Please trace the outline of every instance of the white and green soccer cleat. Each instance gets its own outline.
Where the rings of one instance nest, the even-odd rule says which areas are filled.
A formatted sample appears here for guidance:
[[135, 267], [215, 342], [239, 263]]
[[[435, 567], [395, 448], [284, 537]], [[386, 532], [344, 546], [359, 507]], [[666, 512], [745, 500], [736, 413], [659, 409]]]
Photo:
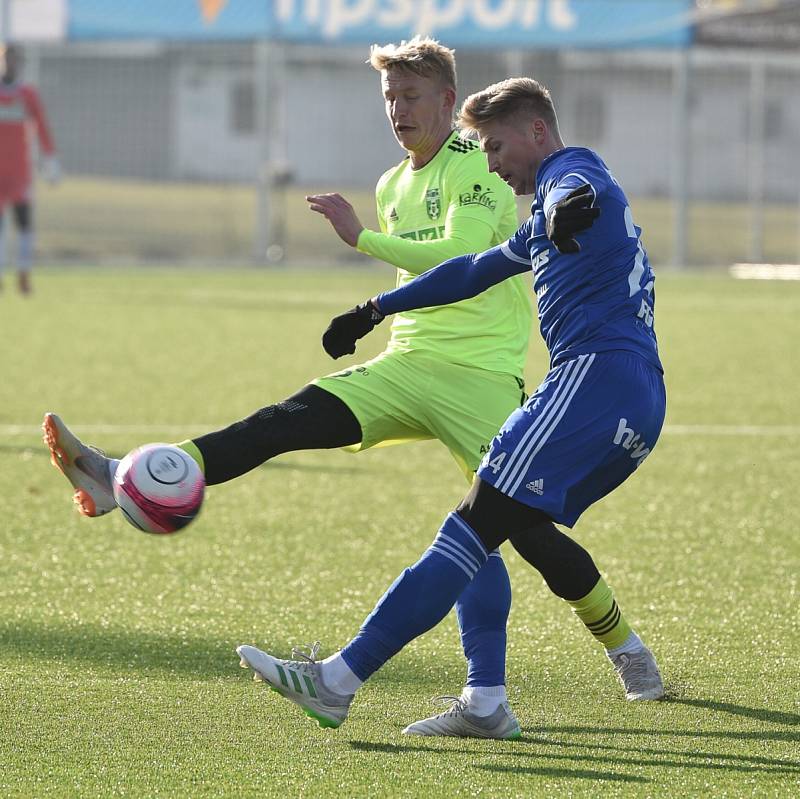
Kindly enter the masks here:
[[504, 701], [490, 716], [479, 716], [469, 711], [468, 704], [462, 697], [442, 696], [435, 701], [450, 702], [450, 707], [444, 712], [429, 718], [415, 722], [402, 731], [404, 735], [462, 737], [500, 739], [515, 739], [521, 737], [521, 731], [517, 720], [509, 705]]
[[64, 474], [75, 489], [73, 500], [81, 514], [92, 517], [104, 515], [117, 507], [113, 494], [110, 468], [113, 462], [99, 450], [85, 445], [70, 431], [59, 417], [53, 413], [46, 413], [42, 424], [43, 438], [50, 451], [52, 464]]
[[625, 690], [626, 699], [630, 701], [657, 700], [664, 698], [665, 693], [662, 679], [654, 657], [648, 647], [644, 647], [640, 650], [635, 652], [625, 652], [612, 656], [608, 656], [612, 663], [619, 679]]
[[320, 665], [315, 659], [320, 642], [316, 642], [307, 654], [297, 649], [292, 649], [292, 654], [301, 660], [280, 660], [253, 646], [241, 645], [236, 650], [240, 657], [240, 667], [253, 669], [255, 681], [265, 681], [270, 688], [301, 707], [306, 714], [317, 721], [322, 728], [338, 728], [346, 719], [354, 694], [344, 695], [329, 690], [323, 682]]

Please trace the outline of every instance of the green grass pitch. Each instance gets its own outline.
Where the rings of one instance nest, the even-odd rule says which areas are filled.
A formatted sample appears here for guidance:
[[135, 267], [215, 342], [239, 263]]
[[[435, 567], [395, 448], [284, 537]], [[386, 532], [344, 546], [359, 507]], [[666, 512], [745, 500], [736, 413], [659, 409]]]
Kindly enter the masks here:
[[[36, 246], [45, 258], [78, 263], [141, 260], [148, 262], [245, 260], [251, 257], [255, 241], [256, 193], [252, 185], [148, 182], [70, 176], [61, 186], [39, 186], [37, 213], [41, 230]], [[273, 213], [285, 221], [275, 233], [284, 242], [288, 260], [310, 262], [352, 260], [355, 254], [342, 244], [328, 223], [309, 210], [304, 195], [326, 191], [340, 191], [351, 201], [364, 225], [377, 230], [374, 192], [369, 188], [291, 184], [273, 196]], [[747, 259], [754, 212], [745, 203], [691, 202], [688, 221], [688, 255], [690, 264], [726, 264]], [[675, 210], [667, 198], [632, 197], [631, 202], [635, 221], [645, 232], [643, 239], [652, 264], [670, 263], [673, 256], [672, 228]], [[763, 209], [763, 258], [771, 263], [796, 262], [799, 252], [797, 203], [767, 204]], [[529, 214], [530, 197], [517, 199], [522, 219]]]
[[[138, 443], [194, 437], [281, 398], [332, 366], [318, 339], [330, 317], [393, 281], [389, 269], [341, 271], [49, 270], [35, 272], [36, 294], [24, 301], [8, 285], [0, 300], [0, 796], [398, 796], [443, 797], [788, 796], [800, 794], [800, 623], [798, 619], [800, 440], [800, 283], [737, 282], [721, 274], [662, 274], [658, 282], [658, 326], [669, 391], [668, 425], [655, 452], [633, 479], [584, 515], [574, 534], [592, 552], [630, 620], [655, 650], [670, 690], [668, 702], [626, 704], [603, 654], [567, 608], [511, 550], [506, 553], [515, 594], [509, 630], [508, 686], [524, 735], [516, 742], [403, 738], [402, 726], [435, 711], [430, 697], [459, 691], [465, 670], [453, 615], [390, 662], [359, 694], [346, 725], [325, 731], [239, 669], [234, 646], [249, 642], [288, 657], [291, 645], [321, 639], [325, 656], [346, 642], [392, 579], [422, 552], [466, 487], [450, 456], [435, 442], [350, 455], [336, 451], [289, 454], [232, 483], [211, 488], [199, 521], [174, 537], [144, 536], [117, 515], [90, 521], [73, 512], [67, 483], [49, 464], [38, 428], [43, 412], [54, 409], [86, 439], [119, 456]], [[534, 335], [526, 378], [534, 386], [547, 365], [543, 347]], [[361, 359], [380, 351], [386, 332], [380, 328], [359, 349]]]

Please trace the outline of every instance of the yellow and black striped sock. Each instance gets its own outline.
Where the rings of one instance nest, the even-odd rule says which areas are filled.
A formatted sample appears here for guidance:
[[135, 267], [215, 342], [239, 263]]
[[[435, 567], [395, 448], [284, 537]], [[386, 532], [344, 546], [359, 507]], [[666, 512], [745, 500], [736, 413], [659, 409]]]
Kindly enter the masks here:
[[626, 641], [632, 631], [622, 614], [615, 600], [611, 590], [601, 576], [592, 590], [586, 596], [574, 601], [567, 600], [574, 611], [594, 637], [603, 644], [606, 649], [610, 650], [620, 646]]
[[198, 464], [202, 472], [205, 474], [205, 468], [203, 456], [196, 444], [191, 440], [187, 440], [174, 445], [183, 450], [193, 458]]

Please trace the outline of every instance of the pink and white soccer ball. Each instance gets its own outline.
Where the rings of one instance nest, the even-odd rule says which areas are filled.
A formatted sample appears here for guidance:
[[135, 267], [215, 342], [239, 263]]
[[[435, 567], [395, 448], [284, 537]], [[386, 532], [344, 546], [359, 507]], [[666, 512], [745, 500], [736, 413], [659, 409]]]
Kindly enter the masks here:
[[167, 534], [176, 532], [186, 526], [198, 515], [204, 498], [205, 480], [197, 462], [184, 451], [176, 446], [160, 443], [154, 443], [138, 447], [126, 455], [119, 464], [114, 477], [113, 488], [114, 497], [124, 516], [136, 529], [155, 534]]

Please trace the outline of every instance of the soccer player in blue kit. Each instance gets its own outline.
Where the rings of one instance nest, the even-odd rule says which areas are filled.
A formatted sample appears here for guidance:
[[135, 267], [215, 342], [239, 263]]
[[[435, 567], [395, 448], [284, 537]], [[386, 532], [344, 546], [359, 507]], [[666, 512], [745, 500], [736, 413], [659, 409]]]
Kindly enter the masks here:
[[[242, 664], [325, 726], [337, 727], [344, 721], [358, 687], [406, 644], [441, 621], [494, 549], [507, 540], [543, 575], [551, 590], [566, 600], [603, 643], [618, 672], [625, 672], [629, 699], [661, 699], [665, 691], [653, 654], [627, 625], [590, 555], [554, 525], [573, 526], [583, 512], [629, 477], [653, 449], [664, 421], [666, 396], [654, 327], [654, 279], [624, 192], [596, 153], [584, 148], [563, 146], [550, 93], [532, 78], [514, 78], [493, 85], [467, 98], [458, 116], [461, 126], [477, 133], [491, 172], [499, 174], [518, 195], [534, 193], [530, 217], [508, 241], [485, 252], [451, 259], [402, 286], [385, 292], [334, 319], [323, 337], [327, 349], [345, 353], [387, 315], [418, 308], [447, 304], [471, 297], [512, 276], [532, 270], [541, 330], [550, 354], [550, 370], [535, 393], [508, 418], [493, 441], [464, 500], [446, 518], [430, 548], [391, 585], [350, 643], [322, 664], [314, 659], [280, 660], [250, 645], [237, 648]], [[464, 702], [456, 699], [448, 710], [406, 731], [432, 735], [481, 735]], [[491, 724], [501, 729], [507, 708], [500, 706]], [[611, 630], [616, 637], [612, 644], [601, 636]]]

